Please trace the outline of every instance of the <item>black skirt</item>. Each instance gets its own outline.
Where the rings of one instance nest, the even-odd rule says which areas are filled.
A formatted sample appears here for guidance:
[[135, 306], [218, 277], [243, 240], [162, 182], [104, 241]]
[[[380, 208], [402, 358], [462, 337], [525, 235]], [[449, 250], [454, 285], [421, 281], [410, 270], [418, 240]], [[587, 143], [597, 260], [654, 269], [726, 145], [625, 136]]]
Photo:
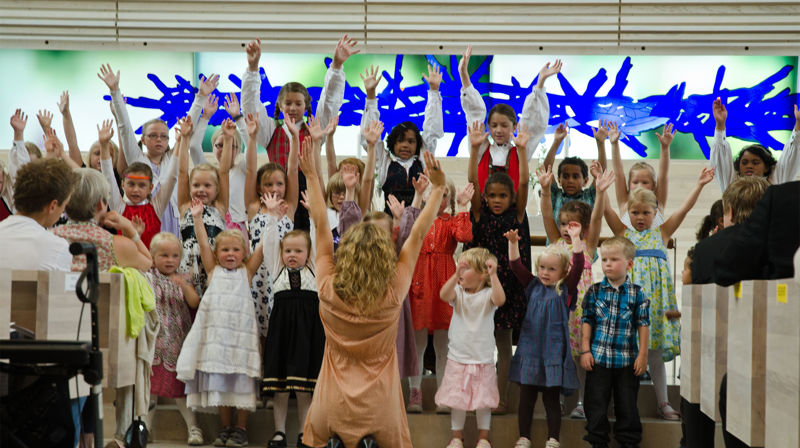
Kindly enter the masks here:
[[267, 338], [264, 350], [263, 363], [262, 395], [271, 396], [278, 392], [313, 392], [321, 366], [325, 343], [325, 334], [319, 314], [319, 300], [316, 292], [301, 290], [275, 292], [273, 311], [270, 316]]

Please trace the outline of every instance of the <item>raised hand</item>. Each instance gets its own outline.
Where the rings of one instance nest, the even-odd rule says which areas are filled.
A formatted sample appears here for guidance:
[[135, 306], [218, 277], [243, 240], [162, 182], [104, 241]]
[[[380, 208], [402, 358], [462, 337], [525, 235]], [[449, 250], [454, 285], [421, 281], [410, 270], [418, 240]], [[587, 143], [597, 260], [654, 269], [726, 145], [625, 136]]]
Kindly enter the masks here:
[[398, 220], [401, 218], [405, 208], [405, 202], [398, 201], [396, 197], [392, 194], [388, 194], [387, 204], [391, 212], [393, 217]]
[[549, 191], [552, 185], [554, 179], [552, 171], [550, 166], [545, 167], [539, 167], [537, 170], [537, 177], [541, 186], [544, 191]]
[[473, 147], [479, 147], [488, 141], [489, 133], [485, 131], [484, 123], [476, 120], [470, 127], [469, 131], [469, 135], [470, 143]]
[[459, 206], [464, 207], [470, 204], [470, 202], [474, 194], [474, 186], [470, 181], [456, 194], [456, 202]]
[[360, 181], [360, 177], [359, 175], [358, 168], [350, 164], [343, 164], [340, 171], [346, 189], [349, 190], [354, 189]]
[[257, 134], [259, 128], [258, 117], [258, 113], [254, 114], [247, 114], [247, 117], [245, 119], [247, 130], [248, 135], [252, 138]]
[[367, 127], [364, 132], [364, 134], [367, 144], [371, 147], [375, 145], [380, 138], [382, 134], [384, 127], [383, 123], [380, 121], [372, 121]]
[[51, 128], [52, 121], [53, 115], [52, 113], [46, 110], [39, 110], [36, 116], [43, 130], [47, 131], [46, 130]]
[[714, 177], [715, 172], [714, 168], [704, 167], [699, 176], [698, 181], [699, 185], [703, 186], [709, 183]]
[[115, 75], [109, 63], [100, 66], [100, 71], [97, 75], [108, 87], [111, 92], [113, 92], [119, 89], [120, 71], [118, 70]]
[[554, 139], [558, 141], [562, 141], [566, 138], [569, 129], [567, 124], [565, 123], [560, 123], [554, 132]]
[[722, 101], [721, 97], [717, 97], [717, 98], [713, 103], [713, 114], [716, 124], [717, 129], [721, 130], [725, 130], [725, 125], [727, 118], [727, 112], [726, 105]]
[[669, 123], [665, 125], [661, 135], [657, 131], [655, 134], [661, 144], [662, 148], [668, 148], [671, 144], [673, 140], [675, 132], [673, 129], [673, 123]]
[[375, 94], [377, 86], [380, 82], [382, 78], [379, 66], [370, 65], [369, 69], [365, 69], [365, 73], [360, 75], [366, 92], [369, 98], [375, 98]]
[[258, 71], [258, 66], [261, 54], [261, 39], [255, 39], [247, 44], [245, 48], [247, 56], [248, 63], [248, 67], [249, 71]]
[[560, 72], [562, 67], [562, 63], [560, 59], [557, 59], [552, 65], [549, 62], [543, 66], [539, 73], [538, 81], [537, 86], [541, 88], [544, 84], [545, 80], [551, 76]]
[[286, 116], [284, 119], [284, 123], [292, 136], [294, 137], [298, 137], [299, 135], [299, 130], [297, 125], [295, 121], [292, 117]]
[[430, 182], [427, 176], [421, 173], [415, 180], [412, 176], [412, 185], [416, 192], [420, 195], [424, 193], [430, 183]]
[[122, 231], [123, 235], [129, 238], [134, 238], [137, 233], [131, 221], [125, 217], [114, 211], [109, 211], [104, 216], [100, 224], [104, 227], [108, 227]]
[[485, 265], [487, 270], [487, 274], [491, 277], [496, 275], [497, 273], [497, 261], [493, 259], [490, 259], [486, 260]]
[[241, 113], [240, 107], [238, 99], [234, 93], [229, 93], [223, 104], [224, 108], [231, 117], [238, 117]]
[[529, 127], [525, 124], [521, 122], [517, 124], [517, 134], [514, 139], [515, 146], [523, 147], [527, 147], [531, 134]]
[[134, 229], [138, 235], [139, 235], [143, 234], [146, 228], [146, 226], [143, 220], [138, 216], [134, 216], [131, 220], [131, 223]]
[[603, 143], [607, 139], [608, 135], [608, 131], [607, 127], [608, 123], [602, 120], [601, 120], [598, 128], [592, 128], [594, 139], [599, 143]]
[[332, 63], [332, 68], [340, 69], [345, 61], [351, 56], [360, 52], [360, 50], [354, 49], [358, 42], [347, 35], [344, 35], [337, 44], [334, 53], [334, 57]]
[[98, 135], [98, 140], [100, 144], [106, 144], [110, 141], [114, 134], [114, 124], [113, 120], [103, 120], [102, 125], [97, 125]]
[[440, 165], [440, 162], [434, 158], [433, 154], [426, 150], [423, 154], [426, 168], [426, 175], [434, 187], [444, 186], [446, 181], [446, 177]]
[[221, 127], [223, 132], [223, 136], [227, 139], [233, 139], [236, 132], [236, 126], [234, 122], [229, 118], [227, 118], [221, 123]]
[[280, 212], [281, 205], [282, 201], [285, 205], [285, 201], [281, 198], [275, 193], [266, 192], [260, 197], [261, 202], [264, 206], [267, 211], [267, 213], [276, 216], [284, 216]]
[[518, 233], [518, 229], [513, 229], [508, 231], [503, 234], [506, 239], [511, 243], [515, 243], [520, 242], [521, 238]]
[[217, 112], [218, 108], [218, 97], [213, 93], [208, 95], [206, 103], [203, 108], [202, 117], [208, 120]]
[[614, 170], [606, 170], [605, 172], [601, 172], [600, 176], [595, 178], [595, 187], [598, 192], [604, 192], [615, 182], [614, 174]]
[[190, 210], [192, 215], [194, 219], [202, 219], [202, 216], [204, 208], [203, 202], [197, 198], [193, 198], [191, 203]]
[[60, 97], [60, 99], [58, 105], [59, 110], [62, 115], [69, 113], [69, 95], [68, 91], [63, 91]]
[[307, 194], [307, 190], [303, 190], [301, 193], [301, 198], [299, 201], [300, 203], [305, 209], [310, 211], [310, 207], [309, 200]]
[[590, 165], [589, 171], [593, 178], [597, 179], [601, 174], [602, 176], [602, 167], [599, 162], [600, 161], [594, 160]]
[[22, 140], [27, 121], [27, 115], [23, 113], [21, 109], [16, 109], [14, 114], [10, 117], [10, 124], [13, 130], [15, 135], [14, 140]]
[[56, 157], [60, 158], [63, 154], [63, 145], [56, 135], [56, 131], [52, 128], [48, 128], [45, 132], [45, 139], [44, 144], [47, 155], [47, 157]]
[[610, 121], [608, 124], [608, 137], [611, 144], [615, 144], [618, 143], [621, 135], [621, 132], [616, 122]]
[[304, 139], [301, 146], [299, 161], [300, 168], [306, 177], [307, 178], [313, 178], [317, 176], [315, 161], [315, 157], [312, 150], [308, 139]]
[[[182, 138], [190, 138], [193, 132], [193, 125], [191, 116], [186, 116], [178, 121], [179, 127]], [[223, 134], [225, 130], [223, 122]]]
[[217, 87], [219, 80], [219, 75], [215, 74], [210, 74], [212, 75], [208, 78], [201, 76], [200, 80], [200, 84], [198, 87], [198, 93], [202, 96], [207, 96], [211, 94]]
[[794, 114], [796, 121], [797, 125], [796, 123], [795, 129], [796, 129], [800, 128], [800, 110], [797, 105], [794, 105]]
[[570, 237], [572, 242], [574, 243], [580, 240], [581, 238], [582, 227], [580, 223], [574, 221], [570, 221], [567, 226], [567, 232]]
[[468, 72], [469, 61], [472, 51], [472, 46], [468, 45], [459, 62], [458, 68], [460, 77], [463, 85], [471, 85], [470, 79], [469, 70]]
[[428, 65], [428, 72], [427, 76], [423, 74], [423, 79], [428, 82], [430, 90], [438, 91], [442, 80], [442, 73], [441, 73], [438, 65]]
[[318, 119], [312, 115], [309, 115], [308, 129], [311, 137], [314, 142], [321, 142], [335, 129], [338, 122], [338, 116], [330, 119], [328, 125], [323, 129]]

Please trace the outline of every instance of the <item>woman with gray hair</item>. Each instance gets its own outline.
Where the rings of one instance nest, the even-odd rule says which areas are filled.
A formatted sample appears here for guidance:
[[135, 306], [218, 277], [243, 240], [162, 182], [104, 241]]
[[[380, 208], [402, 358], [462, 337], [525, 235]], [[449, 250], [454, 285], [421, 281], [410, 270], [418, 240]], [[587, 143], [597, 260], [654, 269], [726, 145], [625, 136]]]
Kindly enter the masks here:
[[[70, 242], [82, 242], [95, 244], [97, 250], [99, 271], [108, 271], [111, 266], [132, 267], [143, 271], [149, 269], [152, 263], [151, 255], [140, 238], [139, 234], [130, 220], [113, 211], [107, 211], [110, 188], [102, 173], [90, 168], [75, 168], [78, 180], [66, 209], [68, 220], [66, 224], [54, 228], [52, 232]], [[82, 271], [85, 267], [85, 255], [73, 256], [72, 271]], [[122, 235], [113, 235], [100, 226], [121, 230]]]

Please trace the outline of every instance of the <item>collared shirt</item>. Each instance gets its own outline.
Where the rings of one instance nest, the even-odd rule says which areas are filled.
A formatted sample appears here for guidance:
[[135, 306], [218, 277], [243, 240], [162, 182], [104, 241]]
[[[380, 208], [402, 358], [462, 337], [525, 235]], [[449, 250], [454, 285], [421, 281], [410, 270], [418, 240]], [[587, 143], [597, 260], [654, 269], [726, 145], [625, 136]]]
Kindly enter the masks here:
[[625, 281], [618, 289], [611, 285], [605, 276], [601, 282], [593, 284], [586, 292], [584, 297], [582, 322], [589, 323], [593, 327], [591, 335], [591, 351], [596, 363], [607, 368], [618, 368], [632, 365], [638, 353], [637, 328], [650, 325], [649, 314], [649, 300], [645, 298], [640, 286], [632, 283], [627, 275]]
[[64, 239], [48, 231], [33, 219], [22, 215], [13, 215], [4, 220], [0, 225], [0, 246], [4, 254], [0, 259], [0, 268], [7, 269], [60, 271], [70, 271], [73, 258], [69, 251], [69, 243]]

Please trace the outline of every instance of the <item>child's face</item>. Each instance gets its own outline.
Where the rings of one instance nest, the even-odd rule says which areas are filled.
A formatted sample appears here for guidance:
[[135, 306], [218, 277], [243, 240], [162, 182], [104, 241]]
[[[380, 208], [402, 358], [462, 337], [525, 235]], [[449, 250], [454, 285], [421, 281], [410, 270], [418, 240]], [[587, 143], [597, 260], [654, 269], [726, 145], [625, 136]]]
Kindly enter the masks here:
[[[568, 228], [568, 224], [571, 222], [581, 222], [580, 216], [576, 213], [564, 212], [560, 212], [559, 225], [559, 231], [561, 236], [567, 244], [572, 244], [571, 236], [569, 235]], [[582, 229], [582, 235], [585, 231], [585, 229]]]
[[492, 183], [487, 186], [484, 193], [486, 198], [488, 207], [493, 214], [498, 215], [503, 213], [510, 208], [513, 197], [507, 186], [499, 183]]
[[579, 166], [572, 164], [562, 164], [559, 169], [560, 171], [558, 179], [560, 185], [566, 195], [575, 195], [580, 193], [586, 181]]
[[515, 125], [506, 115], [499, 113], [494, 113], [489, 118], [488, 124], [490, 133], [495, 143], [501, 145], [508, 143], [512, 138]]
[[198, 199], [205, 205], [211, 205], [218, 195], [218, 191], [215, 177], [213, 173], [206, 171], [196, 171], [190, 182], [190, 194], [193, 199]]
[[628, 270], [632, 268], [633, 264], [633, 260], [626, 257], [621, 249], [614, 247], [601, 248], [601, 264], [604, 275], [611, 281], [619, 281], [624, 280]]
[[90, 151], [89, 162], [89, 167], [98, 170], [100, 170], [101, 151], [99, 146], [93, 146]]
[[162, 123], [157, 122], [148, 126], [147, 129], [143, 130], [142, 141], [147, 148], [149, 154], [156, 155], [162, 155], [168, 149], [169, 141], [169, 135], [167, 126]]
[[280, 109], [284, 116], [292, 118], [296, 123], [300, 123], [302, 120], [306, 109], [305, 96], [299, 92], [290, 92], [285, 94], [280, 104]]
[[758, 156], [748, 151], [744, 151], [740, 159], [739, 166], [739, 174], [743, 176], [763, 176], [767, 168], [762, 159]]
[[633, 191], [637, 188], [644, 188], [648, 190], [655, 191], [655, 183], [652, 174], [649, 170], [645, 169], [639, 169], [631, 171], [630, 176], [629, 187], [629, 191]]
[[167, 241], [160, 244], [156, 250], [154, 251], [153, 260], [155, 267], [164, 275], [168, 276], [174, 274], [177, 270], [180, 264], [181, 256], [181, 248], [176, 241]]
[[634, 229], [638, 231], [643, 231], [649, 229], [652, 225], [655, 215], [655, 211], [653, 207], [647, 204], [638, 203], [640, 204], [632, 204], [629, 210], [629, 216]]
[[[216, 140], [213, 145], [213, 152], [218, 162], [222, 154], [224, 143], [224, 138], [221, 134]], [[231, 163], [235, 159], [237, 151], [235, 149], [231, 151]]]
[[297, 235], [294, 236], [283, 238], [281, 254], [282, 260], [285, 266], [294, 269], [300, 268], [306, 265], [308, 258], [308, 245], [307, 241], [304, 237]]
[[441, 202], [437, 214], [440, 215], [444, 213], [446, 211], [450, 204], [450, 188], [445, 188]]
[[474, 292], [480, 289], [485, 283], [488, 277], [487, 273], [482, 273], [476, 270], [467, 263], [458, 278], [458, 284], [468, 292]]
[[131, 202], [138, 204], [146, 200], [151, 193], [153, 188], [151, 181], [148, 179], [140, 179], [137, 177], [146, 177], [146, 173], [130, 172], [123, 180], [122, 187], [125, 194]]
[[539, 278], [543, 285], [548, 286], [554, 285], [559, 281], [563, 279], [566, 275], [565, 269], [563, 267], [560, 257], [554, 254], [544, 254], [539, 257], [539, 261], [537, 267], [537, 277]]
[[416, 154], [417, 144], [416, 134], [413, 130], [409, 129], [394, 143], [393, 149], [395, 156], [403, 160], [407, 160]]
[[691, 273], [691, 258], [686, 257], [683, 268], [682, 273], [682, 284], [687, 285], [692, 284]]
[[286, 186], [284, 174], [278, 170], [274, 170], [274, 171], [262, 174], [259, 190], [260, 196], [266, 193], [277, 194], [280, 199], [285, 198]]
[[215, 242], [215, 254], [220, 265], [226, 269], [230, 270], [239, 268], [241, 266], [246, 254], [241, 241], [239, 241], [235, 238], [228, 237], [226, 238], [217, 238]]
[[337, 191], [332, 189], [330, 195], [330, 201], [336, 211], [340, 211], [345, 198], [346, 192], [345, 190]]

